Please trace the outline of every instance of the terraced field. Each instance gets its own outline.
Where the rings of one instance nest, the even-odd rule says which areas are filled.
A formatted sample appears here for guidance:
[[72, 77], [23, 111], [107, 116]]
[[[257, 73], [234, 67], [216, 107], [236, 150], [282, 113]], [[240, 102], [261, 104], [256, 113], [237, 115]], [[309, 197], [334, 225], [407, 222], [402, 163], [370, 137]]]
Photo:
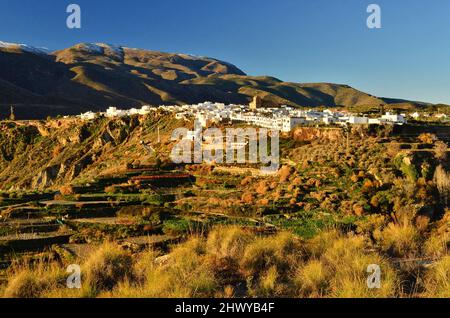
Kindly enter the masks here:
[[93, 183], [71, 187], [71, 194], [56, 192], [22, 194], [21, 198], [4, 200], [0, 209], [0, 270], [6, 270], [14, 260], [27, 259], [40, 259], [44, 257], [84, 257], [94, 250], [97, 245], [105, 240], [115, 241], [125, 248], [135, 251], [140, 251], [149, 247], [167, 250], [170, 245], [178, 242], [194, 231], [202, 231], [216, 224], [239, 224], [253, 227], [269, 232], [275, 230], [272, 226], [252, 217], [231, 216], [212, 209], [204, 212], [191, 209], [183, 209], [185, 203], [190, 201], [205, 202], [208, 197], [220, 195], [231, 196], [240, 191], [215, 189], [200, 190], [192, 197], [196, 176], [178, 171], [159, 171], [139, 167], [128, 170], [125, 174], [105, 176]]

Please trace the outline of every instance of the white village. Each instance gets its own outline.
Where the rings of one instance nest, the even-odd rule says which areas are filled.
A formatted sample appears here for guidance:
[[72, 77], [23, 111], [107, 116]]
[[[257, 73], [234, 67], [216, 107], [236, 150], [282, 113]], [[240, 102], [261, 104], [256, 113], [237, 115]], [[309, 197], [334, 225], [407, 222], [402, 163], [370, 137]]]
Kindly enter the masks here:
[[84, 120], [92, 120], [100, 116], [112, 118], [135, 115], [145, 115], [155, 111], [164, 111], [172, 114], [178, 119], [193, 120], [197, 120], [203, 127], [207, 127], [213, 124], [235, 122], [240, 122], [259, 127], [286, 132], [292, 131], [296, 126], [307, 125], [340, 125], [344, 126], [349, 125], [403, 125], [407, 123], [406, 114], [393, 114], [388, 112], [376, 118], [361, 116], [347, 112], [327, 109], [325, 110], [317, 110], [311, 109], [307, 110], [297, 109], [293, 107], [286, 106], [265, 108], [262, 104], [260, 97], [255, 97], [249, 105], [226, 104], [222, 103], [206, 102], [190, 105], [181, 105], [161, 106], [155, 107], [146, 105], [138, 109], [134, 108], [127, 110], [118, 109], [117, 107], [110, 107], [103, 113], [88, 112], [78, 116]]

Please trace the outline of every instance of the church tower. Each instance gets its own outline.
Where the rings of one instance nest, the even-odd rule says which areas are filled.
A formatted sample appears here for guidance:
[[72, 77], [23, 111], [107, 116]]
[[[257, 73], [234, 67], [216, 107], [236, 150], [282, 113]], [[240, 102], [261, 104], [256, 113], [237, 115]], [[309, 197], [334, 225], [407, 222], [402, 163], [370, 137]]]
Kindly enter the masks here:
[[250, 106], [249, 104], [251, 110], [255, 110], [259, 108], [261, 108], [262, 102], [261, 98], [258, 96], [254, 96], [253, 100], [250, 104]]
[[11, 104], [10, 111], [10, 119], [11, 121], [15, 121], [16, 119], [14, 111], [14, 108]]

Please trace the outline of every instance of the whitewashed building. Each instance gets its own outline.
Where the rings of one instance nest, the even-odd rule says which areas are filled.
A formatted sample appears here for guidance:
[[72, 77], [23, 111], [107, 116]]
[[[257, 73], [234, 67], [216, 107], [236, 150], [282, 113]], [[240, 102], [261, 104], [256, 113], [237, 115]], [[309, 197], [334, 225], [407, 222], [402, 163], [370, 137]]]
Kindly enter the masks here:
[[367, 117], [364, 117], [350, 116], [348, 120], [348, 123], [353, 124], [359, 125], [364, 124], [368, 124], [369, 121]]
[[89, 111], [87, 112], [79, 115], [79, 117], [83, 120], [93, 120], [97, 117], [97, 113], [91, 112], [93, 111]]
[[295, 128], [297, 126], [304, 124], [306, 124], [306, 119], [301, 117], [287, 117], [287, 116], [283, 118], [282, 123], [282, 129], [280, 129], [284, 132], [289, 132]]
[[406, 120], [404, 116], [402, 115], [390, 114], [392, 113], [388, 112], [384, 115], [383, 115], [381, 119], [383, 119], [389, 122], [394, 123], [400, 125], [402, 125], [406, 123]]

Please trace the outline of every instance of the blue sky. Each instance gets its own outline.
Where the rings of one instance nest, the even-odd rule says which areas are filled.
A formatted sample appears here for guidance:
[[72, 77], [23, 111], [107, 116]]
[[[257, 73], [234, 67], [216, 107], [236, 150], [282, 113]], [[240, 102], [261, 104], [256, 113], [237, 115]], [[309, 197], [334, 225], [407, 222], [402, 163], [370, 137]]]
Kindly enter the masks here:
[[[67, 47], [80, 42], [103, 42], [161, 51], [187, 53], [214, 57], [233, 63], [250, 75], [271, 75], [286, 81], [299, 82], [330, 82], [347, 84], [377, 96], [402, 98], [425, 101], [450, 103], [450, 0], [239, 0], [129, 0], [125, 1], [107, 0], [0, 0], [0, 40], [58, 49]], [[82, 30], [69, 30], [65, 23], [67, 17], [66, 8], [69, 3], [80, 4], [82, 11]], [[368, 29], [366, 25], [367, 14], [366, 9], [370, 3], [380, 4], [382, 11], [382, 29]]]

